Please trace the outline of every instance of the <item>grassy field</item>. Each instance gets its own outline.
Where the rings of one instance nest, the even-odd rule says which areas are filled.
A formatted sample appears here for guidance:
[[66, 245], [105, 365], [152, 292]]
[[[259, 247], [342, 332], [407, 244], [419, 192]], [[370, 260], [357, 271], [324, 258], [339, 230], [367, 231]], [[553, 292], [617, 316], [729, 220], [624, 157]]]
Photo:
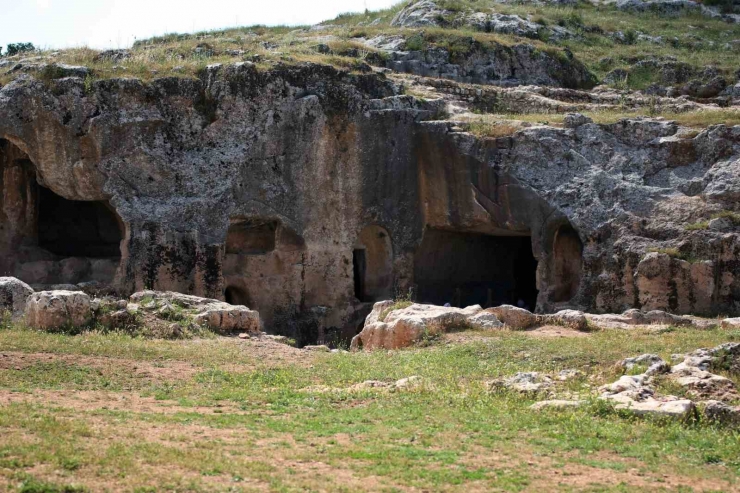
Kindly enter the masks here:
[[[35, 492], [118, 491], [740, 491], [740, 434], [701, 422], [679, 423], [630, 418], [596, 403], [582, 409], [559, 412], [535, 412], [528, 408], [536, 399], [505, 392], [487, 393], [483, 381], [521, 371], [583, 370], [585, 377], [564, 384], [562, 391], [581, 392], [614, 379], [616, 360], [650, 351], [665, 356], [740, 339], [740, 331], [671, 329], [660, 331], [601, 331], [577, 337], [544, 337], [536, 333], [472, 332], [453, 334], [426, 347], [368, 353], [315, 353], [265, 341], [218, 338], [172, 341], [139, 339], [117, 334], [52, 335], [17, 328], [0, 330], [0, 490]], [[421, 386], [408, 391], [346, 390], [351, 385], [368, 380], [392, 381], [414, 375], [422, 377]]]

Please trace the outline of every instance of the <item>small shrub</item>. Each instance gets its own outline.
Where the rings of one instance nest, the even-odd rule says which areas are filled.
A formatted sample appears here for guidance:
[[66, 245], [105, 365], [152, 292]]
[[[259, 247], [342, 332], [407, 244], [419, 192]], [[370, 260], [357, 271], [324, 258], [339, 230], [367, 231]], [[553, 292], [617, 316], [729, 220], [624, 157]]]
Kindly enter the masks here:
[[629, 29], [624, 32], [625, 40], [625, 44], [629, 45], [635, 45], [638, 39], [638, 36], [636, 31], [632, 29]]
[[689, 231], [704, 230], [708, 229], [709, 223], [708, 221], [702, 221], [700, 222], [692, 223], [685, 226], [685, 230]]
[[380, 315], [379, 318], [380, 321], [385, 322], [386, 318], [392, 311], [399, 310], [412, 306], [413, 302], [407, 299], [399, 299], [394, 302], [391, 306], [383, 310]]
[[13, 56], [17, 54], [34, 51], [36, 49], [32, 43], [12, 43], [7, 45], [7, 50], [6, 56]]
[[740, 225], [740, 213], [735, 212], [726, 210], [712, 215], [712, 219], [723, 218], [729, 219], [735, 226]]
[[422, 34], [415, 34], [407, 39], [405, 45], [406, 43], [406, 51], [422, 51], [425, 47], [426, 43]]

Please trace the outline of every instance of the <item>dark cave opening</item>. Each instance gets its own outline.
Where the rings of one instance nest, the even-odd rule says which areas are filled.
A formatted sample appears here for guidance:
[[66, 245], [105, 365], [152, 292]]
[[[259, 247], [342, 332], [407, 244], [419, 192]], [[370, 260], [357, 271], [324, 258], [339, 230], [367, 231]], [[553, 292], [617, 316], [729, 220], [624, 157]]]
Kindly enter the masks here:
[[120, 245], [123, 235], [123, 227], [115, 212], [105, 201], [76, 201], [65, 199], [46, 188], [38, 186], [38, 245], [56, 255], [64, 257], [114, 258], [121, 256]]
[[536, 278], [537, 262], [532, 253], [531, 237], [527, 236], [495, 236], [471, 233], [464, 233], [433, 229], [427, 229], [415, 257], [414, 276], [417, 289], [417, 302], [443, 305], [448, 302], [453, 306], [462, 307], [478, 304], [484, 307], [506, 304], [517, 305], [520, 299], [528, 309], [534, 310], [537, 298]]
[[232, 305], [241, 305], [245, 306], [249, 308], [253, 308], [250, 303], [249, 297], [247, 293], [244, 289], [234, 286], [228, 286], [224, 292], [225, 301]]
[[366, 301], [365, 288], [365, 277], [367, 268], [366, 257], [366, 253], [364, 249], [355, 249], [353, 252], [353, 266], [354, 288], [354, 294], [356, 298], [362, 302]]
[[354, 295], [360, 302], [374, 302], [392, 298], [393, 270], [393, 256], [391, 238], [385, 229], [376, 225], [372, 225], [364, 227], [359, 235], [353, 250]]

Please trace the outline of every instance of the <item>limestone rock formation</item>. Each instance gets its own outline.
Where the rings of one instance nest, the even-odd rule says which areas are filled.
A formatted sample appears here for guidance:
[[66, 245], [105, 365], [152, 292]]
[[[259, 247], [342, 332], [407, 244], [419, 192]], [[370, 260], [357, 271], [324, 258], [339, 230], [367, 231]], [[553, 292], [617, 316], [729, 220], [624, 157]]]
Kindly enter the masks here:
[[25, 322], [29, 327], [44, 330], [67, 329], [78, 329], [86, 326], [92, 321], [91, 298], [86, 294], [81, 292], [63, 291], [44, 291], [31, 294], [27, 300], [25, 315]]
[[480, 328], [495, 328], [501, 326], [493, 316], [482, 311], [481, 307], [477, 305], [463, 309], [431, 305], [415, 304], [401, 308], [393, 309], [393, 302], [386, 301], [375, 304], [372, 312], [368, 316], [362, 331], [352, 339], [351, 347], [354, 351], [361, 348], [366, 350], [379, 349], [396, 349], [410, 346], [426, 337], [433, 337], [452, 330], [469, 328], [473, 326]]
[[596, 78], [577, 60], [564, 54], [560, 55], [537, 49], [532, 44], [517, 44], [510, 46], [499, 44], [491, 46], [483, 44], [473, 38], [466, 39], [460, 42], [465, 46], [465, 53], [451, 52], [448, 48], [425, 41], [423, 34], [417, 34], [413, 45], [410, 38], [381, 35], [364, 41], [368, 46], [381, 50], [385, 55], [378, 63], [396, 72], [453, 80], [458, 82], [504, 86], [533, 85], [564, 87], [572, 89], [588, 89], [596, 85]]
[[509, 305], [503, 305], [493, 308], [487, 309], [486, 312], [494, 314], [504, 325], [516, 330], [522, 330], [532, 327], [540, 321], [539, 317], [525, 309]]
[[21, 280], [11, 277], [0, 277], [0, 311], [5, 311], [9, 312], [12, 318], [17, 320], [25, 315], [25, 310], [28, 297], [34, 292], [32, 288]]
[[[42, 81], [24, 72], [0, 89], [0, 168], [2, 172], [0, 211], [0, 271], [35, 286], [71, 285], [125, 295], [146, 289], [182, 292], [256, 309], [268, 330], [310, 343], [333, 337], [350, 340], [375, 302], [409, 291], [418, 304], [495, 306], [523, 301], [539, 315], [568, 309], [604, 314], [639, 308], [641, 313], [708, 314], [740, 312], [740, 245], [735, 217], [740, 192], [740, 126], [715, 125], [693, 132], [669, 120], [630, 117], [607, 125], [573, 119], [564, 127], [534, 123], [488, 139], [476, 136], [454, 121], [445, 121], [448, 103], [402, 95], [403, 82], [380, 73], [354, 73], [316, 64], [274, 65], [267, 69], [241, 62], [207, 67], [195, 78], [161, 77], [148, 82], [126, 78], [86, 81], [77, 76]], [[492, 106], [538, 108], [619, 105], [619, 93], [552, 88], [508, 89], [450, 86], [463, 99], [478, 97]], [[210, 323], [221, 328], [245, 324], [219, 311]], [[716, 216], [731, 218], [721, 230], [699, 227]], [[701, 103], [684, 100], [672, 104], [700, 107]], [[644, 97], [630, 95], [624, 101], [643, 101]]]
[[190, 318], [195, 323], [218, 333], [227, 334], [235, 332], [254, 333], [260, 333], [261, 327], [259, 313], [244, 306], [235, 306], [218, 300], [198, 297], [174, 292], [142, 291], [131, 295], [131, 301], [146, 309], [154, 309], [160, 318], [171, 318], [179, 311], [184, 311], [184, 317]]

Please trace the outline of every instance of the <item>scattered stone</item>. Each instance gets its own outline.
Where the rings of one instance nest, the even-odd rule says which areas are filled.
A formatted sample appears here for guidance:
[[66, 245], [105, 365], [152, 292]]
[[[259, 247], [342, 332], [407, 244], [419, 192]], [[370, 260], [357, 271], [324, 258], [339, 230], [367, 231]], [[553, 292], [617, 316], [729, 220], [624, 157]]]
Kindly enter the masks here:
[[722, 319], [721, 326], [722, 328], [731, 329], [740, 329], [740, 318], [727, 318], [723, 320]]
[[583, 331], [588, 330], [589, 326], [588, 320], [583, 312], [575, 310], [562, 310], [553, 315], [549, 315], [545, 317], [545, 320], [550, 323], [570, 328], [576, 330]]
[[8, 311], [14, 320], [18, 320], [24, 316], [26, 307], [27, 299], [35, 292], [30, 286], [22, 281], [13, 277], [0, 277], [0, 312]]
[[290, 344], [290, 342], [289, 338], [285, 336], [277, 335], [261, 334], [260, 337], [264, 339], [270, 340], [274, 342], [285, 344]]
[[308, 345], [303, 348], [304, 349], [308, 351], [321, 352], [330, 352], [330, 348], [328, 346], [324, 345]]
[[511, 377], [493, 380], [485, 383], [489, 391], [494, 391], [498, 389], [503, 388], [523, 393], [535, 394], [548, 389], [553, 386], [551, 378], [538, 372], [519, 372]]
[[508, 327], [515, 330], [523, 330], [531, 327], [535, 325], [539, 322], [539, 318], [534, 314], [525, 309], [509, 305], [501, 305], [501, 306], [485, 310], [486, 312], [494, 314], [499, 320]]
[[695, 406], [693, 402], [685, 399], [667, 400], [663, 401], [649, 398], [642, 401], [636, 401], [620, 402], [615, 405], [615, 409], [620, 410], [628, 411], [636, 415], [643, 415], [660, 416], [681, 419], [686, 419], [693, 415], [695, 411]]
[[578, 370], [572, 369], [566, 369], [559, 372], [557, 376], [557, 380], [562, 381], [567, 381], [583, 377], [584, 373]]
[[396, 389], [403, 390], [408, 390], [418, 388], [422, 382], [422, 378], [419, 376], [410, 376], [396, 381], [394, 385]]
[[92, 318], [92, 311], [90, 305], [90, 297], [86, 294], [81, 292], [61, 291], [44, 291], [31, 294], [28, 299], [25, 314], [25, 320], [27, 325], [32, 328], [47, 330], [66, 328], [81, 328], [89, 324]]
[[698, 407], [702, 415], [709, 421], [725, 426], [740, 426], [740, 406], [731, 406], [723, 402], [715, 400], [698, 402]]

